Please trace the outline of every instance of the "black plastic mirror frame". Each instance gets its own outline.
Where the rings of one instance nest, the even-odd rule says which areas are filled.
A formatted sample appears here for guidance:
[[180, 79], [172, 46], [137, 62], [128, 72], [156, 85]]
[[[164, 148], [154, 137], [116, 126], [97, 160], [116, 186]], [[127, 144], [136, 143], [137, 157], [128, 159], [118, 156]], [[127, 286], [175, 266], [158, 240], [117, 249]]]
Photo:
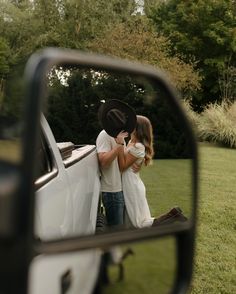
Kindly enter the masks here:
[[[22, 204], [19, 208], [19, 215], [22, 217], [21, 222], [21, 229], [29, 243], [28, 244], [30, 258], [43, 253], [50, 254], [69, 252], [93, 248], [104, 247], [140, 240], [155, 238], [168, 235], [175, 235], [177, 241], [178, 263], [178, 268], [176, 282], [172, 293], [179, 293], [187, 287], [191, 278], [196, 222], [198, 186], [198, 173], [197, 146], [193, 132], [187, 118], [177, 97], [179, 95], [162, 72], [151, 67], [129, 62], [125, 60], [113, 59], [108, 57], [90, 54], [82, 53], [78, 51], [66, 49], [49, 48], [31, 56], [27, 64], [25, 74], [27, 91], [26, 124], [26, 129], [23, 144], [23, 155], [24, 163], [23, 167], [22, 190], [23, 199]], [[168, 93], [169, 103], [179, 117], [189, 139], [193, 162], [192, 166], [193, 202], [193, 209], [192, 220], [186, 224], [180, 226], [174, 225], [161, 228], [143, 229], [132, 231], [117, 232], [110, 234], [92, 236], [67, 239], [57, 241], [41, 242], [34, 240], [33, 234], [34, 226], [34, 207], [35, 203], [34, 194], [34, 173], [36, 166], [36, 159], [35, 152], [39, 135], [39, 125], [41, 108], [46, 95], [45, 77], [50, 67], [58, 64], [70, 64], [96, 68], [122, 73], [145, 76], [154, 83], [160, 84]]]

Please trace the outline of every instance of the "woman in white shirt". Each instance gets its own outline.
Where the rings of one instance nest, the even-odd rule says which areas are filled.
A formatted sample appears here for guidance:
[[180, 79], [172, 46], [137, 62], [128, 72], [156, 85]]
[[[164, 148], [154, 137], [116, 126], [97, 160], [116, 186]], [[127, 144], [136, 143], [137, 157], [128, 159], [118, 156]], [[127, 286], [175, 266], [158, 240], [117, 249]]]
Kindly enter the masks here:
[[[135, 129], [131, 134], [131, 138], [127, 146], [119, 149], [118, 157], [119, 167], [122, 174], [122, 185], [126, 208], [130, 221], [135, 228], [140, 228], [154, 226], [175, 221], [185, 221], [186, 217], [182, 213], [181, 209], [177, 207], [173, 208], [167, 213], [162, 215], [157, 218], [152, 217], [146, 197], [146, 191], [145, 186], [139, 175], [139, 172], [133, 172], [132, 166], [134, 163], [141, 167], [143, 165], [148, 166], [151, 162], [154, 154], [153, 145], [153, 129], [150, 121], [146, 116], [137, 115], [137, 123]], [[117, 139], [120, 143], [124, 142], [124, 138], [128, 136], [128, 132], [122, 132], [118, 134]]]

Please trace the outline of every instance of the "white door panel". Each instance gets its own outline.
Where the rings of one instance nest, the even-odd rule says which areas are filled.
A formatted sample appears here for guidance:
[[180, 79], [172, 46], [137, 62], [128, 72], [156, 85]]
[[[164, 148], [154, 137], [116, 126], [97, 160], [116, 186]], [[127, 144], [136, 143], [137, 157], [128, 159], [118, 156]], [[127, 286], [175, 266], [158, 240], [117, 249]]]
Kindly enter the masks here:
[[64, 273], [69, 270], [71, 274], [71, 285], [66, 294], [90, 294], [92, 291], [95, 284], [98, 272], [99, 266], [98, 268], [100, 257], [100, 250], [94, 251], [84, 251], [81, 253], [70, 253], [58, 255], [43, 256], [43, 255], [36, 258], [33, 261], [30, 267], [29, 282], [29, 294], [61, 294], [61, 280]]

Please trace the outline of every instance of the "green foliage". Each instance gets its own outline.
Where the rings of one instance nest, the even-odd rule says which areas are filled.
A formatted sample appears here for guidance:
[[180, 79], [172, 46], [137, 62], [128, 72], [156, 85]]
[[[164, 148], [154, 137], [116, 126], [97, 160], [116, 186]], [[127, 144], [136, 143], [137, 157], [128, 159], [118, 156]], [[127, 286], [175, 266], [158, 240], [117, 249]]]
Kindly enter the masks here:
[[196, 130], [198, 122], [199, 122], [199, 114], [193, 110], [192, 106], [190, 102], [191, 101], [185, 100], [184, 99], [182, 106], [183, 104], [184, 111], [185, 111], [187, 116], [189, 119], [190, 123], [191, 123], [193, 128]]
[[170, 1], [161, 1], [159, 5], [154, 6], [150, 5], [148, 12], [150, 17], [155, 25], [158, 32], [162, 33], [171, 40], [173, 54], [179, 53], [184, 55], [187, 61], [194, 59], [198, 61], [197, 67], [201, 71], [203, 78], [202, 82], [203, 94], [199, 103], [199, 96], [195, 98], [195, 103], [199, 104], [214, 100], [212, 98], [219, 98], [220, 92], [218, 81], [219, 76], [223, 68], [230, 63], [231, 66], [235, 67], [236, 63], [235, 55], [236, 51], [235, 41], [236, 39], [236, 29], [235, 31], [236, 19], [235, 2], [230, 0], [214, 0], [206, 1], [202, 0], [190, 1], [168, 0]]
[[134, 0], [124, 1], [112, 0], [108, 3], [104, 0], [95, 1], [91, 0], [84, 1], [50, 0], [46, 1], [42, 0], [29, 1], [13, 2], [9, 2], [0, 0], [0, 30], [1, 36], [5, 37], [18, 60], [24, 60], [37, 49], [50, 46], [66, 47], [71, 48], [83, 48], [86, 41], [93, 39], [102, 34], [107, 27], [111, 26], [118, 22], [125, 21], [131, 14], [134, 8]]
[[[78, 144], [95, 144], [96, 138], [101, 129], [98, 119], [98, 110], [104, 100], [119, 99], [129, 104], [139, 114], [145, 115], [151, 120], [154, 130], [154, 138], [155, 158], [185, 158], [189, 156], [188, 143], [186, 136], [183, 131], [181, 123], [173, 110], [166, 101], [165, 90], [162, 91], [160, 87], [156, 90], [152, 88], [149, 82], [145, 81], [137, 80], [132, 77], [99, 72], [98, 76], [94, 75], [94, 71], [74, 69], [70, 68], [70, 74], [66, 80], [66, 84], [58, 80], [56, 75], [51, 74], [50, 86], [48, 99], [49, 103], [48, 111], [46, 115], [55, 137], [58, 142], [69, 141]], [[146, 103], [146, 95], [152, 95], [152, 90], [155, 99], [150, 103]], [[69, 72], [68, 68], [63, 71]]]
[[57, 80], [54, 80], [50, 89], [49, 101], [48, 118], [50, 124], [58, 141], [71, 141], [78, 144], [94, 144], [97, 136], [101, 129], [101, 127], [98, 123], [98, 110], [104, 100], [115, 99], [119, 99], [129, 103], [132, 101], [131, 105], [135, 107], [140, 104], [143, 94], [139, 93], [136, 88], [132, 88], [132, 84], [128, 78], [117, 75], [117, 76], [105, 74], [101, 75], [97, 78], [93, 75], [93, 71], [85, 70], [71, 69], [71, 75], [68, 77], [66, 86], [62, 84]]
[[[189, 99], [199, 88], [199, 74], [193, 70], [194, 64], [186, 64], [177, 56], [170, 56], [169, 43], [167, 39], [158, 35], [154, 30], [145, 16], [135, 16], [131, 14], [135, 9], [134, 0], [124, 1], [113, 0], [108, 3], [104, 0], [73, 1], [57, 0], [35, 0], [34, 2], [28, 1], [1, 1], [0, 22], [0, 30], [2, 38], [9, 48], [4, 48], [12, 57], [12, 61], [4, 59], [4, 64], [9, 66], [9, 70], [3, 82], [6, 86], [1, 97], [2, 104], [2, 108], [7, 115], [16, 116], [20, 112], [23, 94], [21, 84], [22, 70], [29, 55], [36, 50], [48, 46], [54, 46], [87, 49], [147, 63], [160, 67], [168, 72], [173, 82], [184, 94]], [[120, 81], [119, 86], [110, 79], [106, 79], [95, 87], [89, 78], [85, 79], [80, 76], [75, 76], [68, 79], [69, 87], [61, 87], [60, 83], [54, 83], [49, 97], [49, 119], [58, 140], [70, 140], [76, 143], [85, 142], [90, 143], [94, 142], [100, 127], [96, 122], [97, 112], [101, 100], [115, 98], [122, 99], [133, 106], [138, 112], [150, 116], [158, 133], [156, 147], [156, 154], [161, 157], [172, 156], [186, 156], [187, 152], [183, 147], [185, 139], [181, 137], [179, 131], [178, 124], [168, 124], [168, 110], [162, 105], [157, 106], [158, 113], [144, 107], [142, 100], [126, 80], [119, 77]], [[162, 120], [160, 125], [156, 119], [156, 115]], [[73, 79], [80, 81], [80, 85], [75, 83]], [[179, 144], [174, 143], [179, 137]]]
[[124, 23], [121, 23], [106, 32], [106, 34], [96, 39], [88, 44], [88, 49], [97, 52], [131, 60], [135, 60], [144, 63], [159, 67], [163, 70], [167, 72], [172, 82], [183, 94], [186, 98], [190, 99], [193, 94], [200, 88], [200, 78], [197, 71], [194, 70], [194, 63], [184, 63], [179, 56], [170, 56], [169, 48], [170, 44], [167, 39], [157, 34], [145, 16], [133, 16], [130, 20]]
[[10, 49], [5, 39], [1, 38], [0, 39], [0, 111], [2, 108], [4, 98], [5, 82], [4, 78], [6, 77], [9, 72], [10, 68]]
[[125, 22], [131, 15], [134, 10], [135, 4], [135, 0], [110, 0], [112, 1], [101, 0], [97, 1], [91, 0], [84, 1], [82, 0], [77, 7], [79, 15], [78, 20], [80, 40], [85, 41], [90, 40], [102, 35], [104, 35], [104, 31], [120, 22]]
[[[125, 21], [130, 15], [134, 8], [134, 0], [124, 1], [112, 0], [108, 2], [103, 0], [98, 1], [90, 0], [86, 1], [82, 0], [78, 1], [57, 0], [13, 1], [8, 1], [0, 0], [0, 33], [1, 37], [0, 42], [0, 108], [14, 114], [20, 103], [22, 94], [21, 90], [17, 90], [17, 85], [22, 84], [16, 77], [22, 77], [22, 71], [29, 56], [34, 52], [39, 49], [52, 46], [83, 49], [86, 42], [99, 36], [110, 26], [118, 22]], [[14, 86], [15, 90], [10, 89], [10, 79], [15, 81]], [[5, 105], [3, 106], [3, 99]]]
[[0, 77], [1, 79], [9, 72], [10, 68], [9, 60], [10, 58], [10, 49], [5, 39], [1, 38], [0, 39]]
[[97, 135], [99, 126], [93, 124], [97, 119], [97, 112], [99, 105], [99, 101], [91, 83], [91, 76], [88, 71], [85, 78], [82, 73], [76, 72], [67, 79], [68, 86], [64, 86], [58, 81], [51, 86], [50, 93], [48, 98], [49, 104], [48, 112], [47, 113], [49, 122], [57, 141], [71, 141], [78, 144], [86, 143], [89, 144], [94, 143]]
[[204, 108], [204, 110], [199, 114], [193, 111], [189, 103], [185, 103], [185, 108], [187, 111], [188, 116], [196, 132], [197, 136], [200, 141], [207, 141], [216, 143], [234, 148], [236, 148], [236, 131], [235, 127], [236, 123], [236, 102], [233, 103], [224, 101], [218, 104], [216, 103], [210, 104]]
[[201, 113], [198, 128], [198, 133], [201, 140], [215, 142], [231, 147], [236, 148], [236, 127], [235, 129], [236, 121], [236, 103], [231, 104], [229, 103], [223, 102], [220, 104], [211, 104], [205, 108], [205, 110]]
[[235, 88], [236, 80], [236, 67], [231, 66], [227, 64], [226, 64], [220, 73], [219, 80], [219, 84], [221, 96], [222, 100], [234, 101], [236, 96], [236, 86]]

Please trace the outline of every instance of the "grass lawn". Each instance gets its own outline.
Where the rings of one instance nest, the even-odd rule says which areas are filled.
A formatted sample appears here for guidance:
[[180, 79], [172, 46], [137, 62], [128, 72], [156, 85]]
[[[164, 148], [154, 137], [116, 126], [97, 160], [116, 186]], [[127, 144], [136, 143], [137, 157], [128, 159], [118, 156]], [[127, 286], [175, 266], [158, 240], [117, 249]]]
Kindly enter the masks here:
[[111, 280], [109, 286], [105, 287], [103, 293], [106, 294], [118, 294], [122, 293], [131, 294], [141, 293], [139, 294], [150, 293], [156, 294], [164, 293], [168, 293], [174, 280], [175, 266], [175, 244], [173, 238], [169, 237], [164, 239], [151, 241], [145, 241], [145, 243], [130, 244], [129, 246], [123, 246], [122, 250], [126, 251], [127, 247], [133, 250], [134, 254], [127, 257], [123, 263], [124, 265], [124, 280], [117, 282], [117, 279], [119, 271], [117, 266], [110, 266], [109, 272]]
[[[200, 195], [198, 228], [194, 278], [190, 290], [191, 294], [201, 293], [208, 294], [236, 294], [236, 150], [217, 147], [206, 144], [201, 144], [199, 149], [200, 163]], [[130, 246], [135, 252], [135, 256], [130, 256], [124, 261], [125, 267], [125, 281], [117, 283], [113, 283], [105, 289], [105, 294], [132, 293], [167, 293], [173, 280], [173, 273], [175, 269], [175, 252], [171, 252], [174, 247], [174, 240], [171, 238], [152, 242], [148, 241], [143, 244], [134, 244]], [[190, 166], [188, 161], [179, 160], [177, 161], [156, 161], [152, 167], [143, 170], [142, 176], [147, 188], [148, 198], [152, 213], [157, 214], [167, 210], [171, 206], [180, 205], [187, 214], [191, 214], [190, 205], [190, 193], [189, 184], [191, 179], [187, 176]], [[116, 277], [116, 268], [111, 268], [111, 276]]]
[[191, 294], [201, 293], [224, 294], [231, 294], [236, 293], [236, 150], [211, 146], [211, 145], [204, 144], [199, 147], [200, 165], [200, 190], [199, 213], [197, 241], [197, 246], [195, 262], [195, 271]]
[[[171, 288], [174, 279], [175, 267], [176, 269], [175, 241], [173, 237], [169, 237], [161, 240], [147, 241], [143, 243], [131, 244], [130, 246], [134, 252], [134, 255], [130, 256], [124, 261], [125, 267], [125, 277], [124, 281], [118, 283], [114, 282], [105, 289], [105, 294], [112, 293], [112, 294], [125, 293], [168, 293]], [[179, 160], [155, 160], [152, 166], [142, 169], [141, 176], [146, 186], [147, 196], [152, 215], [157, 216], [167, 211], [172, 207], [177, 205], [182, 208], [186, 216], [190, 217], [191, 213], [191, 161], [183, 159]], [[110, 266], [110, 274], [113, 282], [117, 279], [117, 266]], [[124, 251], [128, 246], [124, 246]]]
[[167, 160], [163, 159], [161, 160], [154, 160], [153, 164], [150, 166], [142, 168], [141, 173], [141, 177], [146, 187], [146, 193], [152, 216], [157, 216], [170, 210], [172, 207], [177, 206], [181, 207], [185, 215], [189, 218], [191, 215], [191, 206], [192, 208], [191, 197], [192, 193], [191, 186], [191, 161], [184, 159], [175, 159], [173, 160], [169, 159]]

